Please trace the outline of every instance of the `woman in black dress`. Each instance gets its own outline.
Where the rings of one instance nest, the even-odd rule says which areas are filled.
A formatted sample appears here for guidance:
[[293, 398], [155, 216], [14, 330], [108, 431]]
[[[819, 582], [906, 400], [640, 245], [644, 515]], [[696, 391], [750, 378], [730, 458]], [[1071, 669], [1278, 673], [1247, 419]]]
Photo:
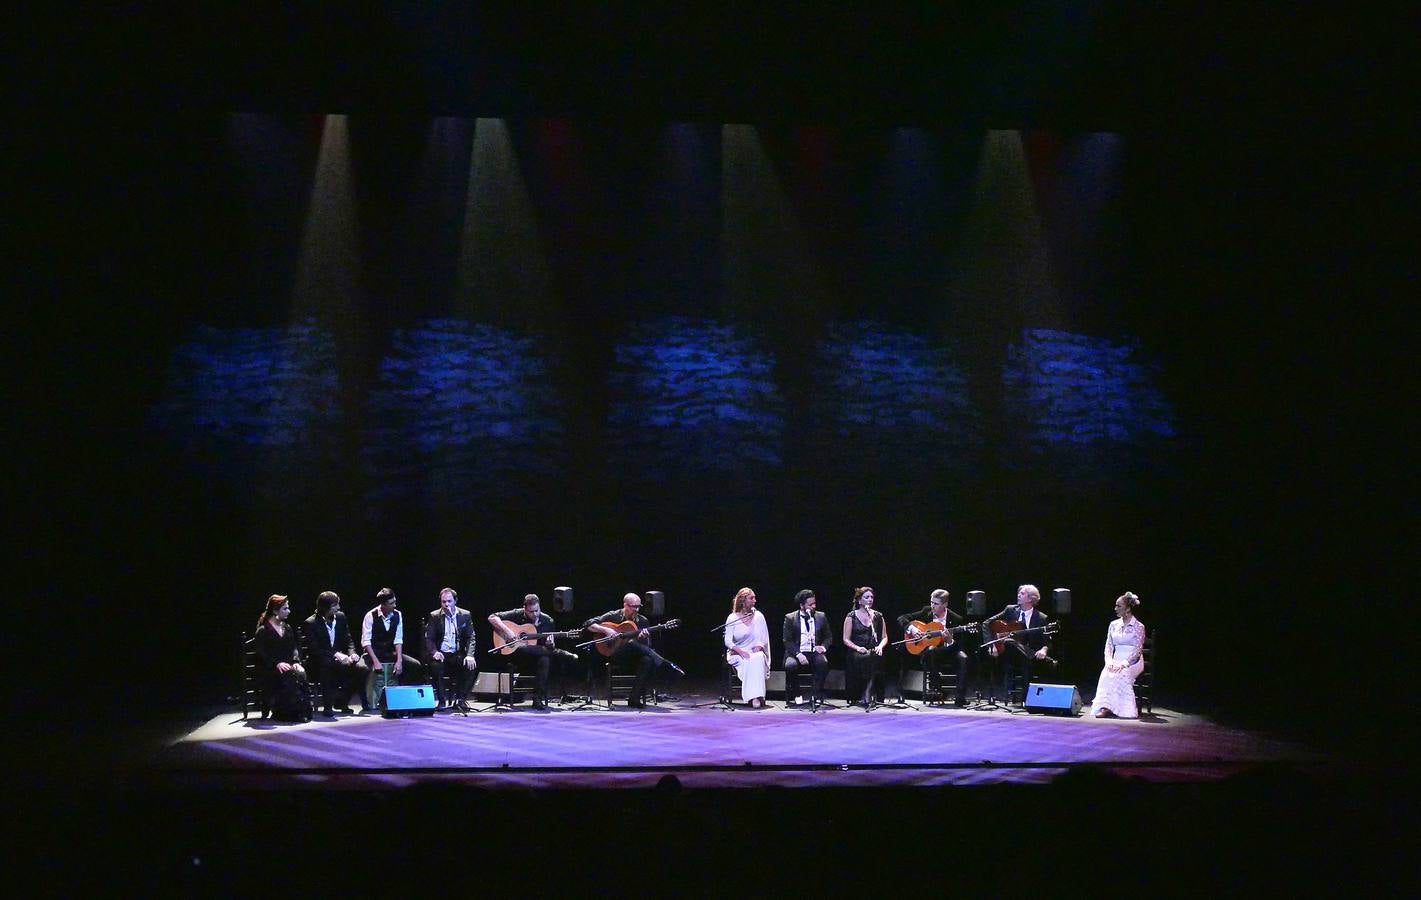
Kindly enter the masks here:
[[871, 701], [870, 690], [874, 675], [879, 671], [882, 655], [889, 639], [882, 614], [873, 609], [874, 595], [871, 587], [864, 586], [855, 589], [852, 611], [844, 619], [842, 638], [847, 651], [846, 674], [846, 696], [850, 703], [861, 702], [866, 708]]
[[258, 674], [268, 707], [277, 719], [309, 721], [311, 714], [306, 674], [300, 662], [295, 629], [287, 623], [290, 613], [288, 597], [274, 594], [269, 597], [264, 611], [259, 618], [254, 641], [254, 649], [258, 659]]

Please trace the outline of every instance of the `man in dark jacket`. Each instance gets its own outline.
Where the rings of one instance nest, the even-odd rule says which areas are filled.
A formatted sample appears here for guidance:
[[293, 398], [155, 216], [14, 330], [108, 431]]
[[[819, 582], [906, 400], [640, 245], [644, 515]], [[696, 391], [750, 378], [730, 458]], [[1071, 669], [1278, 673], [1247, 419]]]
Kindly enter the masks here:
[[[429, 667], [439, 709], [453, 707], [468, 712], [467, 699], [476, 667], [474, 633], [471, 612], [459, 607], [457, 593], [447, 586], [439, 592], [440, 607], [429, 614], [426, 625], [424, 638], [425, 660]], [[453, 685], [452, 698], [444, 687], [444, 679], [447, 675]]]
[[794, 700], [799, 672], [806, 667], [812, 671], [812, 689], [810, 703], [822, 701], [825, 678], [828, 671], [827, 650], [832, 644], [832, 635], [824, 613], [816, 610], [817, 600], [813, 590], [803, 589], [796, 594], [797, 609], [785, 615], [782, 626], [782, 636], [784, 648], [785, 692], [787, 706]]
[[348, 704], [350, 695], [362, 685], [369, 674], [369, 668], [355, 648], [347, 620], [340, 607], [341, 599], [334, 591], [325, 591], [318, 595], [316, 611], [303, 623], [306, 639], [306, 651], [316, 679], [321, 685], [324, 697], [323, 714], [332, 717], [335, 711], [346, 713], [352, 712]]
[[[922, 649], [921, 658], [926, 681], [937, 683], [943, 662], [956, 674], [955, 706], [965, 707], [968, 657], [966, 650], [950, 631], [955, 622], [961, 622], [963, 618], [948, 608], [949, 591], [940, 588], [933, 591], [928, 605], [912, 612], [899, 616], [897, 622], [907, 638], [916, 638], [922, 634], [913, 622], [920, 622], [926, 625], [937, 623], [945, 631], [949, 631], [941, 644]], [[928, 686], [925, 682], [924, 691], [926, 696]]]

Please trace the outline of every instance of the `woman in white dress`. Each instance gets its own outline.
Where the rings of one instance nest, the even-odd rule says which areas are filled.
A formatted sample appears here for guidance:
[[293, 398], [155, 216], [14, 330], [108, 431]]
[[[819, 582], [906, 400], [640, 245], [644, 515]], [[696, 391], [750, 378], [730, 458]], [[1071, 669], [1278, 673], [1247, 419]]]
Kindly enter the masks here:
[[1130, 591], [1115, 600], [1115, 610], [1118, 616], [1108, 627], [1104, 650], [1104, 668], [1100, 675], [1093, 703], [1093, 715], [1098, 718], [1111, 715], [1121, 718], [1139, 718], [1133, 686], [1144, 666], [1143, 655], [1145, 628], [1133, 614], [1140, 604], [1139, 598]]
[[737, 593], [733, 601], [731, 614], [727, 617], [724, 635], [728, 663], [735, 668], [742, 685], [742, 699], [756, 709], [765, 707], [766, 678], [769, 667], [769, 635], [764, 615], [755, 609], [756, 595], [750, 587], [743, 587]]

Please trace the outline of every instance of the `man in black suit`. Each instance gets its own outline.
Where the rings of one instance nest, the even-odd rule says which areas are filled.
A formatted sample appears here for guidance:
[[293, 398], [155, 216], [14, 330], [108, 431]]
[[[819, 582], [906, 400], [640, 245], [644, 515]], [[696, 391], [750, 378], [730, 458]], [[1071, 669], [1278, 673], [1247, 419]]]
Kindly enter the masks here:
[[363, 685], [369, 673], [369, 668], [354, 646], [347, 619], [340, 608], [341, 599], [334, 591], [324, 591], [318, 597], [316, 611], [303, 623], [306, 639], [306, 650], [316, 678], [322, 687], [324, 696], [323, 715], [330, 717], [336, 711], [347, 713], [353, 712], [348, 704], [351, 693]]
[[[965, 650], [952, 634], [948, 634], [938, 646], [924, 648], [920, 656], [926, 679], [936, 681], [944, 660], [956, 674], [955, 706], [965, 707], [966, 679], [968, 657]], [[920, 636], [918, 630], [912, 623], [916, 621], [928, 624], [936, 622], [946, 630], [961, 622], [962, 617], [948, 608], [949, 592], [940, 588], [932, 592], [927, 606], [898, 617], [898, 625], [904, 630], [905, 638], [914, 638]]]
[[797, 675], [806, 666], [812, 670], [811, 704], [823, 700], [823, 688], [828, 669], [827, 648], [832, 645], [832, 637], [825, 614], [816, 610], [817, 600], [813, 590], [805, 589], [798, 592], [795, 598], [798, 608], [785, 615], [782, 626], [782, 636], [784, 647], [785, 690], [787, 706], [792, 702], [797, 686]]
[[[1011, 697], [1011, 689], [1015, 678], [1024, 678], [1023, 697], [1026, 684], [1038, 676], [1053, 674], [1057, 662], [1049, 657], [1050, 644], [1044, 631], [1036, 631], [1020, 638], [1004, 641], [1001, 645], [1000, 657], [1003, 663], [1003, 687], [1007, 697]], [[1002, 619], [1021, 623], [1023, 629], [1044, 628], [1049, 622], [1048, 616], [1035, 608], [1040, 600], [1040, 592], [1034, 585], [1024, 584], [1019, 587], [1016, 605], [1009, 605], [986, 622]], [[992, 639], [990, 634], [984, 634], [984, 640]]]
[[[434, 687], [437, 701], [437, 709], [455, 708], [468, 713], [467, 699], [476, 668], [474, 632], [471, 613], [459, 607], [456, 590], [446, 586], [439, 594], [440, 607], [428, 615], [424, 638], [425, 657]], [[447, 674], [454, 686], [452, 699], [444, 688], [444, 678]]]

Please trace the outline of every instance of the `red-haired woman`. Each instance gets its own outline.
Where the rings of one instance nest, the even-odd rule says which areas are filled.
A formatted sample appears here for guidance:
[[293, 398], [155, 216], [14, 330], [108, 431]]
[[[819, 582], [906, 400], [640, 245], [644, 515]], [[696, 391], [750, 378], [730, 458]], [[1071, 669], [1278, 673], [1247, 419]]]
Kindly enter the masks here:
[[287, 596], [274, 594], [269, 597], [264, 611], [259, 618], [253, 645], [259, 661], [259, 673], [267, 705], [275, 718], [296, 721], [308, 721], [311, 717], [310, 694], [305, 672], [300, 662], [295, 629], [287, 623], [291, 611]]

